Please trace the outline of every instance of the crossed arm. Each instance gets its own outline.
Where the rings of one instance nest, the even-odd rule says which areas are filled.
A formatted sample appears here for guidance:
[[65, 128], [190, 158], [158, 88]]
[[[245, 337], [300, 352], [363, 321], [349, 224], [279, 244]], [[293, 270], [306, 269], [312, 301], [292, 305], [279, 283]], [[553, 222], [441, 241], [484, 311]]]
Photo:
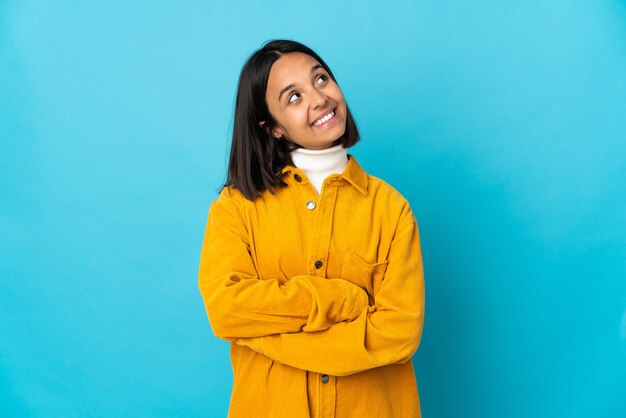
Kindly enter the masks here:
[[340, 278], [327, 279], [310, 275], [296, 275], [283, 284], [278, 278], [260, 279], [252, 262], [245, 224], [238, 212], [237, 204], [224, 192], [210, 207], [201, 256], [198, 283], [213, 332], [218, 337], [231, 342], [243, 337], [259, 337], [292, 332], [312, 332], [324, 330], [337, 323], [356, 319], [368, 305], [368, 294], [357, 285]]
[[416, 351], [422, 334], [424, 313], [424, 279], [418, 225], [409, 207], [404, 211], [389, 251], [387, 268], [375, 298], [375, 304], [369, 307], [367, 292], [354, 284], [341, 278], [324, 279], [315, 276], [299, 275], [282, 284], [276, 279], [259, 280], [250, 258], [245, 226], [231, 199], [219, 199], [211, 206], [202, 252], [199, 279], [199, 285], [210, 322], [216, 336], [252, 349], [284, 364], [303, 369], [335, 375], [347, 375], [380, 366], [408, 361]]

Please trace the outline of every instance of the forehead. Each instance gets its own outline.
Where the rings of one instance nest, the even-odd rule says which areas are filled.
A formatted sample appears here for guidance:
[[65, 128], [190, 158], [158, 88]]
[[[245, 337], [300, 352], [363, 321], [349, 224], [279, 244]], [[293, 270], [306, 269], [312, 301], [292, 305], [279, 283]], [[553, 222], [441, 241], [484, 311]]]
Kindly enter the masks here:
[[283, 55], [276, 61], [272, 65], [268, 79], [268, 90], [274, 90], [278, 91], [283, 87], [292, 83], [298, 83], [301, 77], [307, 79], [310, 77], [310, 68], [319, 63], [316, 59], [306, 54], [298, 52], [291, 52]]

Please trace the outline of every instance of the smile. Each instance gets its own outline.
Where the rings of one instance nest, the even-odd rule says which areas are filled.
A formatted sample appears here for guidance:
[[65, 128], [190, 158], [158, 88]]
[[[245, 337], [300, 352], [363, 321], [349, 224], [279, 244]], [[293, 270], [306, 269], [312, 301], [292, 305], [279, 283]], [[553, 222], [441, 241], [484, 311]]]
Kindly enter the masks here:
[[330, 121], [335, 119], [335, 109], [332, 110], [326, 115], [314, 122], [312, 125], [313, 126], [317, 127], [325, 125]]

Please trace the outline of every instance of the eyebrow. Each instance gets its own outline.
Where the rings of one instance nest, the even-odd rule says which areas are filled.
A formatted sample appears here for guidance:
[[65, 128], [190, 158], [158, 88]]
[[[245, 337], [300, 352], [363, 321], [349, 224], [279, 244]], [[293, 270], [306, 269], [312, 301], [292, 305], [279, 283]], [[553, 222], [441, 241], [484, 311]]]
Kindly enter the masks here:
[[[293, 83], [288, 85], [282, 89], [281, 90], [279, 94], [278, 100], [280, 101], [280, 99], [283, 94], [284, 93], [295, 86]], [[316, 64], [311, 68], [310, 73], [312, 73], [317, 69], [322, 68], [324, 67], [320, 64]]]

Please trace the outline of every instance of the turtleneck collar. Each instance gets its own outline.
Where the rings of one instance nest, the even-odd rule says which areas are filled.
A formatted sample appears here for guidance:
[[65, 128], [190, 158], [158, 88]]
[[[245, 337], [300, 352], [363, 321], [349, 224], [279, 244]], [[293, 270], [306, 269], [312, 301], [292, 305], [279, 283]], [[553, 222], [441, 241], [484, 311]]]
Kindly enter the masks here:
[[333, 173], [340, 174], [344, 171], [348, 163], [347, 150], [340, 144], [329, 148], [318, 150], [314, 150], [303, 148], [297, 148], [289, 153], [295, 166], [303, 170], [319, 194], [321, 193], [321, 187], [324, 179]]

